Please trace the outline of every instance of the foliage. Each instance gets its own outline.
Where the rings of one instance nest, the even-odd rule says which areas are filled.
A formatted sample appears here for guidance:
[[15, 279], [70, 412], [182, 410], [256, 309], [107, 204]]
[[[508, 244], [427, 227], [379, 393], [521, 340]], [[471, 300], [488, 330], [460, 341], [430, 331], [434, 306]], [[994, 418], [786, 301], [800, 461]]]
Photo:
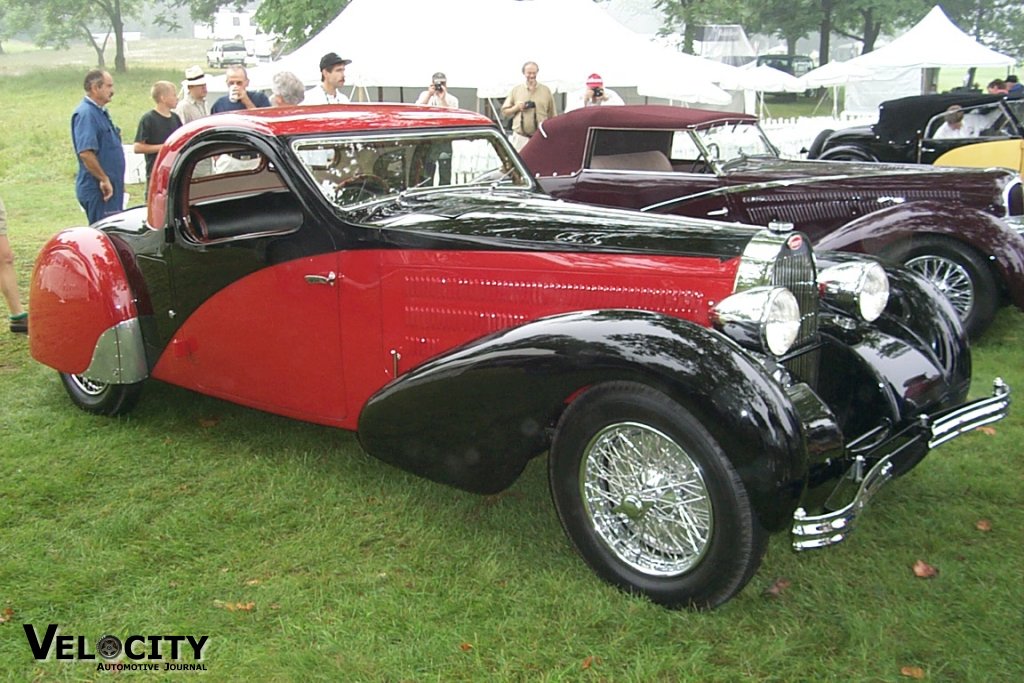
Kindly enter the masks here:
[[[287, 45], [293, 48], [299, 46], [326, 26], [347, 6], [350, 0], [263, 0], [254, 18], [263, 32], [280, 37]], [[220, 6], [237, 6], [246, 4], [246, 0], [171, 0], [174, 5], [188, 7], [194, 20], [208, 20]]]
[[[127, 71], [123, 35], [125, 18], [135, 16], [141, 11], [146, 0], [2, 0], [11, 8], [21, 13], [23, 25], [31, 25], [39, 29], [35, 40], [41, 45], [67, 47], [72, 40], [78, 39], [85, 40], [96, 52], [98, 66], [105, 67], [105, 50], [112, 35], [115, 48], [115, 70], [119, 72]], [[102, 26], [106, 33], [106, 37], [98, 40], [93, 35], [93, 26]]]
[[[934, 0], [763, 0], [755, 4], [734, 0], [655, 0], [655, 5], [664, 15], [663, 34], [683, 32], [682, 51], [692, 52], [694, 28], [703, 23], [741, 23], [748, 32], [776, 35], [786, 40], [792, 54], [797, 40], [814, 32], [825, 31], [821, 37], [821, 61], [826, 63], [829, 50], [829, 34], [834, 33], [863, 43], [862, 53], [870, 52], [881, 35], [896, 34], [918, 22], [934, 4]], [[964, 30], [992, 48], [1016, 55], [1024, 54], [1024, 6], [1017, 0], [948, 0], [941, 3], [949, 18]]]

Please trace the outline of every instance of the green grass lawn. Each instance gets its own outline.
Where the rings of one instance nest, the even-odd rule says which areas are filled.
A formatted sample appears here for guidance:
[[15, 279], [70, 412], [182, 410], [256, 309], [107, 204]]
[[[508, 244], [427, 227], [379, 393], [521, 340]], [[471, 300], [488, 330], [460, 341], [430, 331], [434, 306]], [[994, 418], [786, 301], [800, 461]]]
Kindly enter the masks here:
[[[440, 681], [902, 681], [918, 673], [931, 681], [1018, 681], [1024, 679], [1021, 647], [1024, 555], [1024, 419], [1019, 406], [1009, 419], [940, 448], [912, 473], [880, 494], [850, 541], [829, 551], [794, 555], [785, 536], [774, 537], [761, 570], [742, 594], [714, 613], [670, 612], [605, 586], [577, 558], [559, 527], [547, 490], [545, 458], [534, 462], [509, 492], [482, 498], [418, 479], [366, 456], [352, 434], [271, 416], [155, 382], [148, 384], [134, 414], [118, 419], [92, 417], [71, 406], [54, 372], [31, 361], [25, 338], [0, 331], [0, 677], [12, 680], [104, 681], [93, 662], [34, 661], [21, 624], [60, 624], [62, 634], [85, 636], [91, 652], [100, 635], [208, 635], [205, 663], [209, 680]], [[7, 96], [0, 133], [0, 185], [24, 289], [38, 248], [58, 229], [84, 222], [73, 192], [75, 167], [67, 120], [80, 95], [84, 68], [47, 67], [19, 75], [4, 70], [6, 55], [0, 58]], [[987, 394], [996, 375], [1024, 388], [1024, 314], [1006, 308], [976, 348], [974, 395]], [[176, 80], [189, 58], [118, 74], [111, 115], [129, 140], [148, 103], [148, 87], [156, 79]], [[916, 578], [911, 568], [919, 559], [939, 569], [934, 579]], [[150, 673], [120, 673], [117, 680], [143, 680]], [[765, 593], [785, 584], [777, 598]]]

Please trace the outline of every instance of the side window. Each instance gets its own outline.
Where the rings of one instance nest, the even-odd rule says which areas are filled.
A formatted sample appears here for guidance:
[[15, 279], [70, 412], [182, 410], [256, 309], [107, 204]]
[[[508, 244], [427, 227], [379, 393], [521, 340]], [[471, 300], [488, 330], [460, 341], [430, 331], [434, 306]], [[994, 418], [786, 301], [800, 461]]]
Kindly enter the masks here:
[[665, 173], [674, 171], [669, 157], [672, 153], [673, 143], [673, 131], [616, 130], [594, 130], [592, 138], [591, 151], [588, 163], [588, 168], [599, 170], [640, 171]]
[[972, 107], [964, 107], [958, 112], [943, 112], [932, 117], [925, 128], [925, 137], [931, 139], [970, 138], [977, 137], [985, 138], [1012, 136], [1010, 121], [997, 103]]
[[257, 149], [235, 145], [213, 148], [191, 160], [191, 170], [180, 204], [185, 238], [194, 242], [207, 244], [294, 232], [302, 225], [303, 215], [299, 201], [283, 183], [272, 163]]

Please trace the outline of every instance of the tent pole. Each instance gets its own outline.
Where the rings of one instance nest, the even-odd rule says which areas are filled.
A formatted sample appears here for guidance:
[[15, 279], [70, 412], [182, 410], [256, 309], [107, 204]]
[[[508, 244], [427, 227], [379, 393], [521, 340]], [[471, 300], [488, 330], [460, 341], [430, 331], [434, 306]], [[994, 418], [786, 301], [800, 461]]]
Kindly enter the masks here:
[[400, 86], [400, 103], [404, 104], [405, 103], [404, 98], [404, 86]]
[[497, 123], [503, 134], [507, 136], [509, 134], [504, 127], [503, 119], [494, 104], [493, 98], [486, 98], [487, 102], [491, 109], [495, 117]]

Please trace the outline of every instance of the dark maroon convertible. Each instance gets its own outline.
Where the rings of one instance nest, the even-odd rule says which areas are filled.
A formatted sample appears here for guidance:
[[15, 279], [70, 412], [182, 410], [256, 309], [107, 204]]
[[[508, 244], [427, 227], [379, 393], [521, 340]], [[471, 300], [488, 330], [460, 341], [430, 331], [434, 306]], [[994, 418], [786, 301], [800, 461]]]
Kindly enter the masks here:
[[968, 331], [976, 336], [989, 325], [1002, 298], [1024, 309], [1024, 240], [1019, 233], [1024, 207], [1020, 177], [1008, 171], [782, 159], [753, 117], [740, 114], [661, 106], [590, 107], [551, 119], [521, 152], [524, 160], [546, 191], [556, 197], [595, 204], [762, 225], [774, 222], [789, 223], [809, 236], [818, 248], [870, 253], [912, 267], [933, 282], [951, 301]]

